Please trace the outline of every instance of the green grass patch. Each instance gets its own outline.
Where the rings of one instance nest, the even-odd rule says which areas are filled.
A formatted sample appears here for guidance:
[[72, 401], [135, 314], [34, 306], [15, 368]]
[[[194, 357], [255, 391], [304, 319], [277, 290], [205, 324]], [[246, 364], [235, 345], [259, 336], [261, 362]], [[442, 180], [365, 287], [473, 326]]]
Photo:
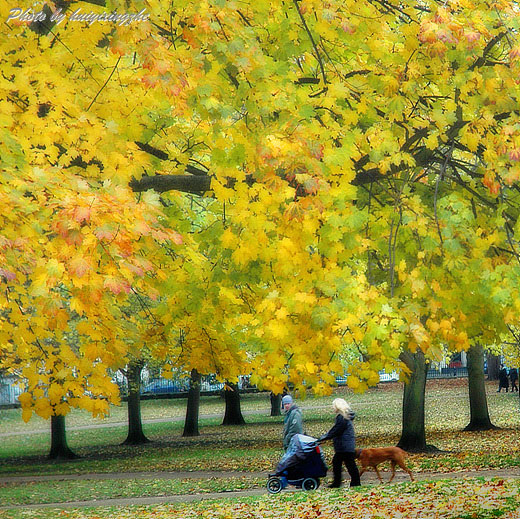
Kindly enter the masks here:
[[[18, 410], [1, 410], [0, 424], [4, 431], [0, 445], [0, 476], [104, 473], [123, 472], [216, 471], [265, 472], [273, 470], [282, 455], [281, 443], [282, 417], [269, 417], [269, 399], [267, 393], [244, 395], [241, 405], [248, 425], [236, 427], [221, 426], [224, 404], [220, 397], [203, 397], [200, 425], [201, 436], [194, 438], [181, 438], [185, 400], [143, 401], [143, 412], [145, 420], [145, 432], [152, 442], [141, 446], [120, 445], [126, 436], [126, 426], [109, 418], [104, 428], [98, 421], [90, 421], [91, 429], [86, 429], [85, 414], [74, 412], [67, 419], [69, 446], [82, 457], [76, 460], [57, 463], [46, 459], [49, 448], [49, 430], [41, 431], [39, 422], [22, 423]], [[520, 467], [520, 449], [517, 440], [520, 429], [519, 399], [515, 394], [496, 394], [495, 382], [487, 385], [491, 419], [500, 429], [483, 432], [462, 432], [469, 419], [466, 381], [428, 381], [426, 413], [427, 441], [441, 449], [437, 454], [410, 455], [408, 463], [414, 472], [449, 472], [478, 469]], [[400, 435], [402, 388], [399, 384], [387, 384], [359, 396], [344, 388], [337, 389], [332, 397], [300, 399], [307, 434], [318, 437], [329, 429], [334, 419], [330, 401], [336, 396], [345, 397], [357, 413], [355, 424], [358, 447], [371, 447], [397, 444]], [[88, 499], [90, 489], [79, 486], [74, 499]], [[323, 447], [330, 466], [333, 450], [330, 442]], [[33, 487], [28, 496], [46, 495], [46, 491]], [[123, 417], [121, 409], [116, 407], [112, 412], [119, 420]], [[169, 491], [160, 482], [156, 496]]]
[[265, 486], [266, 478], [249, 478], [244, 476], [227, 478], [219, 477], [214, 477], [203, 479], [188, 478], [184, 479], [135, 479], [131, 478], [113, 479], [101, 479], [48, 481], [24, 483], [7, 483], [0, 486], [1, 491], [0, 506], [6, 506], [30, 504], [59, 503], [74, 501], [110, 499], [124, 497], [124, 498], [156, 496], [183, 495], [237, 491]]
[[128, 518], [151, 519], [239, 519], [247, 518], [264, 519], [282, 518], [287, 519], [315, 518], [320, 517], [340, 519], [385, 519], [401, 517], [412, 517], [444, 519], [491, 519], [499, 517], [516, 518], [520, 510], [520, 482], [513, 480], [496, 479], [483, 481], [477, 479], [429, 481], [404, 483], [388, 486], [367, 486], [355, 491], [342, 489], [332, 490], [284, 492], [276, 496], [267, 495], [245, 498], [230, 498], [183, 504], [165, 504], [152, 506], [112, 507], [101, 507], [58, 511], [51, 509], [12, 510], [4, 512], [5, 519], [52, 519], [59, 517], [78, 519], [124, 519]]

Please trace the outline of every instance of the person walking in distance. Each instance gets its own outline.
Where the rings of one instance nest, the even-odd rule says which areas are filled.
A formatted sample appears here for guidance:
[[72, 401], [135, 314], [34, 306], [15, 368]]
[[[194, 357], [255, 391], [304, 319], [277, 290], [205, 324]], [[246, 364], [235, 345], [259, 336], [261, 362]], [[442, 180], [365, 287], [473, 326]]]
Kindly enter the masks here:
[[518, 372], [516, 368], [511, 368], [509, 371], [509, 376], [511, 384], [511, 392], [517, 392], [519, 391], [517, 383], [518, 379]]
[[332, 463], [333, 467], [333, 481], [329, 488], [340, 488], [342, 479], [342, 464], [344, 463], [351, 478], [350, 487], [360, 486], [360, 475], [355, 460], [355, 433], [352, 421], [356, 415], [344, 399], [338, 398], [332, 402], [333, 410], [336, 414], [335, 424], [327, 433], [318, 439], [319, 443], [332, 438], [335, 452]]
[[508, 392], [509, 386], [509, 380], [507, 370], [502, 364], [500, 371], [499, 372], [499, 383], [498, 392], [500, 393], [502, 388], [504, 388], [506, 393]]
[[303, 434], [303, 420], [301, 411], [289, 394], [282, 397], [282, 407], [284, 414], [283, 445], [284, 452], [286, 451], [292, 438], [296, 434]]

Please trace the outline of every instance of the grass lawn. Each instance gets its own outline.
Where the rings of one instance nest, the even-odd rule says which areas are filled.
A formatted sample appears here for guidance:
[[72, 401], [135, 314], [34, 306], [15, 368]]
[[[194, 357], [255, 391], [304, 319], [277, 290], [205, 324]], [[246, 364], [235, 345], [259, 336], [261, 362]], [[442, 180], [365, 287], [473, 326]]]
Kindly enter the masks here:
[[202, 479], [187, 478], [158, 480], [154, 479], [137, 479], [133, 478], [102, 480], [87, 480], [51, 481], [33, 482], [21, 484], [13, 483], [6, 483], [1, 489], [0, 505], [16, 505], [50, 503], [85, 500], [86, 496], [91, 500], [98, 500], [122, 497], [126, 498], [174, 495], [185, 495], [207, 493], [237, 491], [245, 489], [264, 487], [266, 483], [266, 478], [250, 477], [245, 476], [226, 478], [214, 477]]
[[362, 487], [358, 490], [319, 490], [312, 492], [294, 492], [248, 498], [221, 499], [187, 504], [122, 507], [104, 507], [64, 510], [49, 509], [11, 510], [0, 516], [6, 519], [54, 519], [58, 517], [81, 519], [277, 519], [401, 519], [518, 519], [520, 508], [520, 482], [516, 480], [486, 480], [482, 479], [448, 480]]
[[[84, 413], [74, 412], [67, 419], [69, 446], [82, 457], [71, 462], [55, 463], [45, 459], [49, 448], [48, 424], [40, 420], [24, 424], [17, 409], [0, 411], [0, 476], [117, 472], [204, 470], [256, 472], [272, 470], [281, 456], [281, 417], [269, 417], [269, 400], [267, 394], [248, 394], [243, 397], [242, 406], [248, 425], [239, 427], [222, 427], [223, 401], [218, 397], [202, 397], [201, 414], [210, 416], [201, 420], [201, 436], [196, 438], [181, 438], [185, 400], [143, 401], [143, 420], [163, 419], [167, 422], [145, 423], [145, 431], [152, 443], [138, 447], [120, 446], [125, 437], [126, 427], [118, 424], [126, 419], [124, 408], [114, 407], [105, 422], [89, 419]], [[520, 424], [519, 399], [517, 395], [496, 393], [496, 383], [487, 386], [490, 413], [493, 423], [501, 428], [484, 433], [461, 432], [469, 420], [466, 380], [428, 381], [426, 416], [427, 440], [442, 450], [434, 455], [410, 455], [409, 464], [414, 472], [448, 472], [464, 470], [520, 466], [519, 443]], [[265, 485], [265, 480], [252, 477], [183, 480], [149, 479], [62, 481], [0, 484], [0, 504], [7, 505], [83, 500], [98, 498], [164, 495], [228, 491]], [[337, 388], [335, 396], [344, 396], [358, 414], [355, 423], [359, 447], [392, 445], [399, 441], [402, 391], [399, 384], [384, 384], [360, 396], [344, 388]], [[306, 432], [316, 437], [327, 431], [334, 421], [330, 406], [331, 398], [308, 398], [298, 401], [303, 410]], [[332, 446], [326, 443], [325, 449], [329, 462], [332, 455]], [[74, 429], [89, 425], [98, 426], [90, 429]], [[113, 425], [109, 427], [98, 427], [104, 423]]]

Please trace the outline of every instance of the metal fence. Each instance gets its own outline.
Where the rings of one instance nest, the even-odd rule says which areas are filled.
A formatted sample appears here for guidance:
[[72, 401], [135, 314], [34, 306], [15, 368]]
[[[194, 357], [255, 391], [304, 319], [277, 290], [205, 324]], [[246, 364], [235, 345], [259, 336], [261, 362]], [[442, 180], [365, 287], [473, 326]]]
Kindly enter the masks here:
[[23, 391], [16, 382], [15, 380], [9, 377], [10, 378], [0, 378], [0, 405], [5, 406], [16, 404], [18, 404], [18, 397]]
[[[189, 380], [185, 378], [183, 379], [168, 379], [159, 377], [148, 380], [141, 385], [141, 395], [147, 398], [162, 397], [169, 395], [185, 395], [189, 389]], [[19, 404], [18, 397], [23, 391], [15, 379], [10, 377], [0, 378], [0, 406], [10, 406]], [[427, 379], [456, 378], [463, 378], [468, 376], [468, 372], [467, 367], [443, 367], [439, 369], [430, 369], [427, 373]], [[201, 382], [201, 392], [207, 394], [214, 394], [224, 390], [224, 383], [218, 382], [212, 377], [204, 377]], [[380, 372], [380, 382], [390, 382], [399, 380], [399, 375], [395, 372], [390, 373]], [[240, 377], [239, 382], [239, 389], [243, 391], [250, 391], [256, 389], [249, 384], [248, 377]], [[122, 396], [127, 396], [128, 392], [125, 378], [115, 380], [119, 385]], [[336, 377], [336, 383], [341, 386], [347, 384], [347, 376]]]
[[[140, 390], [141, 395], [148, 398], [153, 398], [154, 395], [160, 396], [171, 395], [185, 395], [189, 390], [189, 378], [171, 379], [160, 377], [142, 379]], [[200, 388], [202, 394], [213, 394], [218, 393], [224, 389], [225, 383], [216, 381], [214, 377], [210, 375], [202, 377]], [[239, 390], [244, 391], [256, 389], [249, 385], [248, 376], [239, 377], [238, 386]], [[114, 380], [118, 385], [122, 396], [124, 397], [128, 395], [127, 381], [125, 377]]]
[[464, 378], [468, 376], [468, 371], [467, 367], [444, 367], [439, 370], [433, 369], [428, 370], [427, 375], [427, 379], [448, 378]]
[[[467, 367], [443, 367], [439, 369], [430, 369], [427, 373], [427, 379], [459, 378], [463, 378], [468, 376], [468, 372]], [[387, 373], [383, 371], [379, 373], [379, 382], [392, 382], [399, 381], [399, 376], [397, 372]], [[339, 385], [346, 385], [348, 376], [336, 377], [336, 383]]]

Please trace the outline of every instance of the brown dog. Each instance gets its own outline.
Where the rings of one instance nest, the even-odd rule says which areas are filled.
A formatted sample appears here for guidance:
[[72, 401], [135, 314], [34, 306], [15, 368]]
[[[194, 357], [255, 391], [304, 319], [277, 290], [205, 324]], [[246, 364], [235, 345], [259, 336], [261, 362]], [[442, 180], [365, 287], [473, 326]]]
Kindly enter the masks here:
[[395, 475], [395, 468], [397, 464], [401, 468], [408, 473], [412, 481], [415, 481], [412, 473], [405, 464], [404, 460], [407, 455], [405, 451], [398, 447], [386, 447], [384, 448], [355, 449], [355, 457], [361, 462], [361, 467], [360, 476], [364, 473], [369, 466], [374, 468], [381, 483], [383, 482], [379, 471], [377, 465], [385, 461], [391, 461], [392, 474], [389, 480], [390, 483]]

